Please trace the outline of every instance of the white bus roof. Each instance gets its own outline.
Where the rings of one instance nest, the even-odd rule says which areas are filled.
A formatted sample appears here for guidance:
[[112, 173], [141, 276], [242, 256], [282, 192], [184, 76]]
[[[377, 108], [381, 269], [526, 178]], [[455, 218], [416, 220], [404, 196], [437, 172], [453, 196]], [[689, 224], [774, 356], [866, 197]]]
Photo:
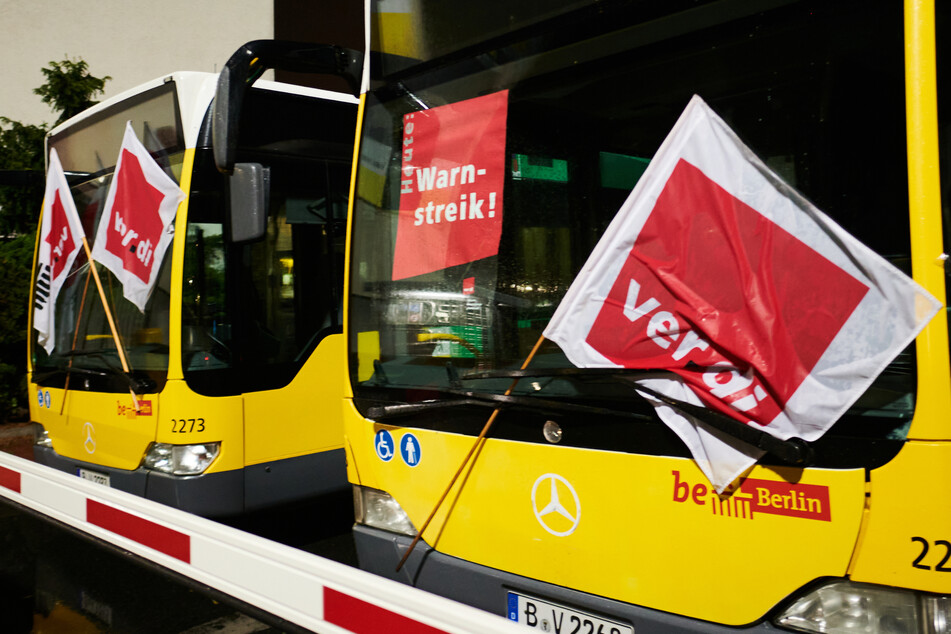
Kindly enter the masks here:
[[[214, 96], [218, 78], [218, 73], [179, 71], [152, 80], [125, 91], [91, 107], [54, 128], [47, 136], [53, 136], [101, 112], [147, 91], [172, 81], [176, 83], [185, 142], [187, 147], [194, 147], [202, 121]], [[360, 102], [357, 98], [349, 94], [265, 80], [260, 80], [254, 83], [255, 88], [305, 96], [355, 105]]]

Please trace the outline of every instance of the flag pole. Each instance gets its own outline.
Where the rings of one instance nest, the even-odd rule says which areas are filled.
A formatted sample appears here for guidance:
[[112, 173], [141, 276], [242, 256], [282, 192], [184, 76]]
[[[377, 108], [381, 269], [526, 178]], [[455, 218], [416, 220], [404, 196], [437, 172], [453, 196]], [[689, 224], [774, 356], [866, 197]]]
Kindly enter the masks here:
[[[87, 270], [80, 306], [77, 315], [76, 322], [74, 328], [74, 335], [71, 348], [71, 352], [75, 351], [78, 334], [78, 330], [87, 295], [90, 277], [90, 272]], [[68, 363], [63, 396], [61, 401], [60, 416], [64, 411], [66, 396], [68, 392], [71, 374], [71, 369], [73, 362], [73, 357], [71, 354]], [[94, 268], [93, 262], [89, 261], [90, 268]]]
[[[86, 237], [83, 235], [83, 245], [104, 309], [105, 314], [114, 340], [123, 370], [127, 374], [131, 373], [129, 367], [125, 354], [124, 348], [119, 337], [111, 311], [94, 261]], [[129, 391], [132, 397], [134, 408], [136, 412], [140, 411], [140, 405], [134, 390], [130, 385]]]
[[[498, 406], [493, 411], [459, 467], [429, 515], [401, 559], [396, 568], [396, 573], [400, 570], [409, 557], [441, 506], [478, 447], [483, 443], [486, 436], [501, 410]], [[545, 338], [544, 335], [540, 335], [537, 341], [523, 363], [520, 369], [525, 370], [540, 348]], [[516, 377], [503, 395], [509, 396], [514, 390], [520, 379]]]

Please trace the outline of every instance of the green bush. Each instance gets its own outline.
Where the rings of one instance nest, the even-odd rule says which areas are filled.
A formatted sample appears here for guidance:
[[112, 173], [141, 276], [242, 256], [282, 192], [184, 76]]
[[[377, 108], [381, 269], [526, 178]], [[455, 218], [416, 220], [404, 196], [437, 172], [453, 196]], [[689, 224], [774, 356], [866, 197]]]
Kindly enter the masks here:
[[0, 420], [8, 420], [18, 409], [26, 406], [26, 394], [25, 373], [26, 369], [29, 286], [31, 273], [34, 238], [32, 234], [24, 234], [8, 240], [0, 241]]
[[[26, 406], [26, 374], [29, 298], [34, 240], [44, 189], [42, 177], [21, 186], [0, 185], [0, 424]], [[50, 106], [59, 123], [96, 103], [92, 98], [102, 93], [105, 83], [110, 77], [97, 78], [89, 74], [87, 63], [80, 59], [66, 60], [51, 63], [42, 71], [48, 81], [34, 91]], [[0, 170], [33, 170], [42, 175], [45, 163], [44, 137], [49, 127], [25, 124], [0, 116]]]

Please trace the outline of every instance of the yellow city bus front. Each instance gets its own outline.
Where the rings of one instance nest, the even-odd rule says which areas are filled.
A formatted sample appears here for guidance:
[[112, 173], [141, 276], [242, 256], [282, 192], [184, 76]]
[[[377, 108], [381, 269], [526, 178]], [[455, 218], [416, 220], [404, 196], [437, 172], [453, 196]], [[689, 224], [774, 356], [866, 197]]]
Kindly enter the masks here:
[[[92, 246], [108, 198], [126, 122], [157, 164], [185, 194], [169, 231], [173, 236], [143, 310], [132, 303], [119, 275], [97, 262], [103, 292], [100, 296], [85, 253], [79, 253], [55, 301], [55, 333], [45, 342], [35, 328], [30, 351], [31, 419], [42, 427], [34, 452], [36, 460], [83, 477], [204, 515], [223, 516], [341, 490], [346, 486], [339, 403], [344, 389], [339, 371], [345, 357], [341, 318], [343, 233], [357, 99], [346, 95], [262, 81], [249, 92], [235, 143], [239, 160], [259, 164], [269, 177], [263, 234], [251, 240], [235, 240], [229, 232], [230, 178], [218, 172], [212, 156], [212, 102], [219, 76], [206, 73], [175, 73], [102, 103], [53, 130], [47, 144], [61, 159], [87, 237]], [[136, 200], [128, 210], [127, 227], [145, 212], [146, 202]], [[109, 316], [117, 327], [119, 342], [110, 334]]]
[[[544, 9], [489, 2], [467, 10], [419, 0], [380, 4], [370, 23], [381, 55], [364, 103], [350, 229], [347, 334], [352, 401], [345, 408], [347, 463], [357, 509], [356, 540], [361, 567], [477, 606], [543, 631], [643, 632], [754, 630], [841, 632], [944, 632], [951, 613], [951, 512], [942, 501], [951, 485], [951, 428], [947, 321], [943, 307], [918, 338], [866, 384], [807, 444], [805, 465], [768, 452], [718, 494], [705, 467], [634, 388], [635, 374], [574, 368], [559, 345], [540, 336], [592, 252], [694, 93], [702, 97], [774, 174], [830, 216], [835, 223], [927, 289], [941, 304], [945, 302], [936, 91], [943, 85], [932, 38], [948, 26], [948, 9], [915, 2], [839, 2], [551, 3]], [[783, 271], [805, 304], [837, 301], [831, 278], [793, 267]], [[715, 271], [723, 247], [697, 234], [688, 239], [701, 266]], [[623, 308], [628, 319], [659, 308], [636, 296]], [[754, 303], [758, 289], [745, 288], [731, 295]], [[412, 37], [396, 32], [406, 22], [414, 25]]]

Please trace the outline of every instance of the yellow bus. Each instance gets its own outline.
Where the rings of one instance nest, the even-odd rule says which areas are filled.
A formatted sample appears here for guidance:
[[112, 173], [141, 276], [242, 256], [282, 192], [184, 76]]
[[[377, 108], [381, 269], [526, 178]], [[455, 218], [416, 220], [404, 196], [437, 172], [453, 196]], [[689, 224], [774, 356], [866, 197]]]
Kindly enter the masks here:
[[[808, 443], [812, 458], [798, 467], [768, 453], [727, 492], [718, 496], [683, 443], [623, 379], [575, 369], [557, 344], [545, 340], [524, 373], [520, 369], [582, 265], [692, 96], [700, 95], [768, 166], [866, 245], [904, 271], [944, 304], [946, 245], [940, 190], [949, 173], [938, 164], [938, 146], [948, 144], [949, 121], [936, 96], [948, 87], [949, 6], [925, 1], [749, 2], [730, 0], [657, 2], [568, 0], [544, 3], [482, 2], [468, 6], [424, 0], [378, 3], [370, 25], [378, 55], [371, 66], [371, 88], [362, 99], [359, 150], [350, 219], [347, 332], [351, 399], [345, 407], [346, 452], [357, 512], [355, 538], [361, 567], [499, 614], [541, 631], [604, 634], [702, 631], [947, 632], [951, 624], [951, 413], [947, 321], [944, 309], [821, 438]], [[428, 162], [436, 123], [440, 142], [473, 151], [452, 162]], [[503, 176], [478, 192], [481, 164], [499, 164]], [[501, 218], [491, 235], [475, 227], [496, 208]], [[433, 193], [403, 214], [413, 188]], [[491, 414], [496, 417], [484, 442], [474, 443]], [[465, 221], [460, 232], [423, 233]], [[415, 230], [415, 249], [403, 238]]]
[[[239, 49], [221, 74], [175, 72], [101, 103], [51, 130], [46, 144], [59, 155], [88, 239], [92, 243], [128, 121], [142, 144], [187, 196], [175, 215], [173, 242], [165, 253], [156, 284], [143, 311], [124, 298], [121, 283], [109, 270], [96, 263], [130, 371], [125, 372], [84, 252], [77, 257], [55, 307], [56, 339], [49, 355], [30, 331], [29, 386], [31, 419], [39, 425], [34, 451], [37, 462], [204, 516], [225, 516], [347, 489], [340, 409], [343, 381], [338, 370], [346, 354], [342, 328], [343, 256], [357, 98], [353, 95], [255, 79], [266, 69], [285, 64], [281, 57], [294, 47], [255, 41]], [[360, 54], [325, 47], [351, 76], [354, 92], [358, 92]], [[213, 103], [220, 80], [224, 93]]]

